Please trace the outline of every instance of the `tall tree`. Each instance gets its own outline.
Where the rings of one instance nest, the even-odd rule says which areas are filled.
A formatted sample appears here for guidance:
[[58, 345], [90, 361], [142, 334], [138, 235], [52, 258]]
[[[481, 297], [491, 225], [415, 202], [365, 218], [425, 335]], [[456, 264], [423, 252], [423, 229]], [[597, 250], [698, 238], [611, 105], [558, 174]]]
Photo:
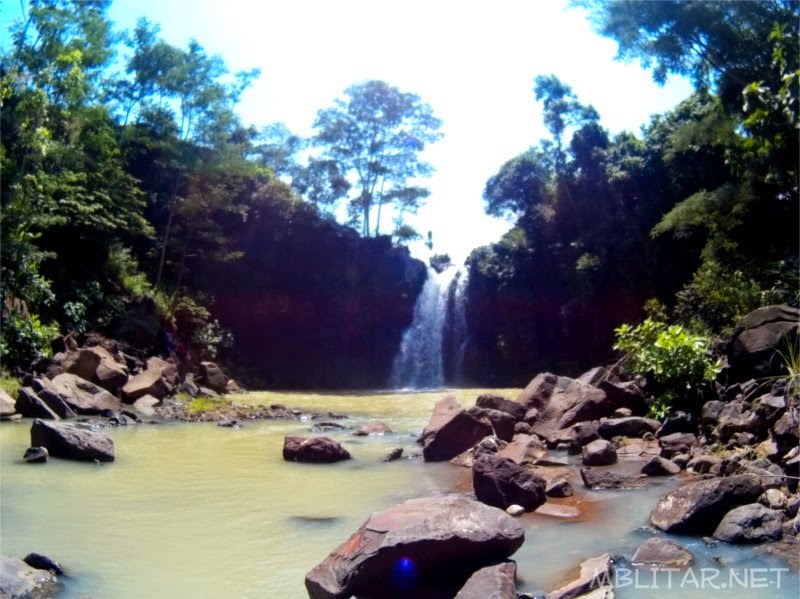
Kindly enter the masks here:
[[354, 193], [348, 200], [348, 213], [352, 224], [359, 226], [364, 236], [380, 234], [381, 212], [385, 205], [394, 202], [401, 211], [415, 212], [428, 191], [413, 184], [413, 179], [430, 175], [433, 168], [418, 155], [426, 145], [440, 139], [441, 121], [434, 116], [431, 107], [414, 94], [403, 92], [381, 81], [370, 81], [349, 87], [345, 92], [346, 99], [337, 99], [332, 107], [319, 111], [313, 127], [319, 131], [311, 141], [315, 145], [323, 149], [322, 157], [333, 161], [344, 176], [352, 181]]

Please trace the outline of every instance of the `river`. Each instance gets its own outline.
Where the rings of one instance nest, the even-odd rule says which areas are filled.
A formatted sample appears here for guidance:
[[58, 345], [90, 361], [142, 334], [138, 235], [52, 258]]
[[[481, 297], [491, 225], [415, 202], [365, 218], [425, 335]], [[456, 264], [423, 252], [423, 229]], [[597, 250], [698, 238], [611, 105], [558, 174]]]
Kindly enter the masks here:
[[[444, 493], [463, 486], [466, 472], [449, 464], [427, 464], [419, 460], [381, 461], [391, 447], [403, 446], [407, 454], [419, 451], [415, 441], [435, 403], [444, 393], [338, 395], [291, 393], [255, 393], [236, 401], [278, 403], [307, 410], [327, 410], [351, 415], [343, 424], [355, 426], [377, 417], [395, 432], [383, 437], [355, 437], [349, 432], [328, 433], [346, 446], [356, 459], [333, 465], [310, 465], [283, 462], [281, 452], [284, 435], [309, 433], [310, 421], [252, 421], [235, 430], [210, 423], [146, 425], [108, 429], [116, 448], [116, 462], [99, 465], [52, 459], [45, 465], [21, 464], [18, 459], [29, 445], [30, 421], [0, 424], [0, 552], [21, 557], [34, 550], [58, 560], [67, 570], [64, 599], [220, 598], [305, 598], [304, 574], [344, 540], [373, 512], [412, 497]], [[579, 561], [607, 551], [629, 555], [648, 535], [636, 530], [647, 523], [647, 514], [658, 498], [678, 483], [666, 479], [641, 491], [591, 492], [582, 497], [594, 517], [586, 521], [562, 520], [532, 514], [523, 517], [527, 541], [517, 553], [521, 591], [549, 590], [564, 581]], [[682, 575], [637, 578], [621, 569], [616, 597], [707, 597], [711, 587], [715, 597], [796, 598], [800, 580], [783, 562], [747, 547], [707, 546], [698, 538], [679, 539], [697, 556], [695, 581]], [[482, 390], [453, 390], [463, 405], [471, 405]], [[740, 584], [743, 575], [749, 576], [746, 589]], [[710, 570], [701, 582], [701, 567]], [[731, 584], [730, 572], [739, 572]]]

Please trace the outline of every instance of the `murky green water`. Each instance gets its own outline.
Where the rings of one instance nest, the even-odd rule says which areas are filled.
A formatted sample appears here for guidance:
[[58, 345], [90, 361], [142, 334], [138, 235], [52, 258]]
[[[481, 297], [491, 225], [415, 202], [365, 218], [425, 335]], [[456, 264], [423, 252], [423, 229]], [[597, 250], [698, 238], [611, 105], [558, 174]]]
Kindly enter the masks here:
[[[412, 497], [448, 492], [463, 478], [463, 472], [448, 464], [426, 464], [418, 460], [380, 461], [390, 447], [403, 446], [407, 453], [419, 451], [415, 441], [441, 392], [426, 394], [341, 396], [302, 394], [254, 394], [245, 398], [247, 402], [279, 403], [308, 410], [328, 410], [352, 415], [345, 423], [354, 426], [376, 417], [390, 426], [395, 433], [382, 437], [353, 437], [350, 432], [332, 433], [356, 458], [333, 466], [284, 463], [281, 454], [283, 435], [307, 433], [312, 422], [270, 421], [248, 423], [241, 429], [222, 428], [212, 424], [182, 424], [109, 429], [116, 448], [116, 462], [102, 466], [52, 459], [47, 465], [26, 465], [16, 462], [29, 444], [30, 422], [0, 424], [0, 552], [21, 557], [34, 550], [62, 562], [69, 571], [64, 598], [89, 598], [305, 598], [304, 575], [359, 526], [370, 513]], [[526, 543], [517, 554], [522, 590], [549, 589], [564, 581], [567, 571], [583, 559], [607, 551], [630, 554], [646, 536], [632, 531], [646, 522], [650, 508], [674, 481], [644, 491], [593, 493], [585, 498], [596, 502], [598, 518], [590, 522], [577, 523], [526, 515]], [[700, 540], [685, 539], [705, 566], [785, 568], [782, 561], [756, 558], [750, 548], [705, 548]], [[701, 588], [684, 585], [667, 592], [663, 580], [658, 590], [648, 581], [631, 582], [618, 590], [618, 597], [707, 597], [710, 587]], [[712, 595], [731, 597], [797, 597], [798, 573], [782, 573], [781, 588], [775, 586], [774, 571], [771, 586]], [[471, 405], [481, 390], [456, 391], [463, 405]]]

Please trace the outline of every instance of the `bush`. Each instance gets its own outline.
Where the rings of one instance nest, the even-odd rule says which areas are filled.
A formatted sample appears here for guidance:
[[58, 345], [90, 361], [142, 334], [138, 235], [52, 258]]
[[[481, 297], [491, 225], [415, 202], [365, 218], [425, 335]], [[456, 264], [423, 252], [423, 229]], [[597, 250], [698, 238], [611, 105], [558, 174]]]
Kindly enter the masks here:
[[694, 333], [679, 325], [672, 325], [648, 318], [636, 327], [624, 324], [615, 330], [617, 341], [613, 348], [625, 354], [621, 363], [630, 374], [645, 376], [655, 391], [655, 397], [650, 410], [652, 416], [663, 417], [672, 410], [677, 402], [693, 398], [703, 384], [714, 380], [721, 368], [719, 361], [715, 360], [710, 351], [710, 338]]
[[33, 314], [28, 317], [15, 311], [10, 311], [5, 315], [0, 332], [0, 362], [4, 370], [18, 368], [27, 369], [32, 363], [41, 358], [50, 357], [51, 353], [50, 343], [59, 335], [59, 329], [56, 323], [43, 324], [37, 315]]

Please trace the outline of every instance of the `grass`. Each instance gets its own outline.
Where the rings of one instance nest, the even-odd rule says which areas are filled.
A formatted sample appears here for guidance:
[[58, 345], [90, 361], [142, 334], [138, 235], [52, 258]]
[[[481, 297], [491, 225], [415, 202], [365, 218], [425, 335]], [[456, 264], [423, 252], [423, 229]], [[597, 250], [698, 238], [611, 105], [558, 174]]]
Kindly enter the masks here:
[[192, 414], [198, 414], [212, 412], [216, 411], [222, 408], [228, 407], [232, 404], [231, 400], [224, 396], [219, 398], [205, 397], [198, 397], [190, 400], [187, 404], [187, 410]]
[[19, 390], [22, 386], [22, 385], [18, 379], [10, 375], [4, 374], [0, 379], [0, 387], [13, 398], [17, 397]]

